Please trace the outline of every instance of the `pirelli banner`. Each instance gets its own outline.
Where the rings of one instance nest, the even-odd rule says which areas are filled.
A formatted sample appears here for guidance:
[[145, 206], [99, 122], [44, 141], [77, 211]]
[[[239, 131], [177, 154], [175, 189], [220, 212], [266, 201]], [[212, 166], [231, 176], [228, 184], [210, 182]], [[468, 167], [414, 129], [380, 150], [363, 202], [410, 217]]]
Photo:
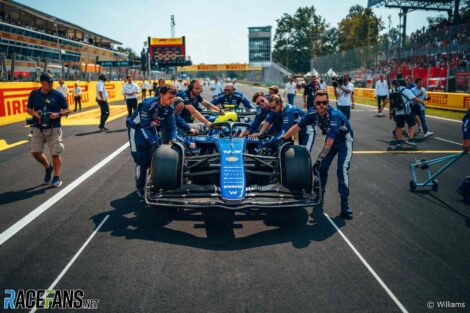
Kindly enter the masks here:
[[[428, 92], [429, 100], [425, 102], [426, 106], [432, 108], [452, 110], [459, 111], [465, 111], [470, 108], [470, 94], [466, 93], [455, 93], [433, 92]], [[356, 102], [360, 104], [362, 99], [369, 100], [375, 100], [374, 95], [374, 89], [370, 88], [354, 88], [354, 97]], [[333, 87], [329, 86], [328, 90], [330, 97], [334, 98], [334, 92]]]
[[263, 69], [260, 67], [250, 67], [249, 64], [203, 64], [201, 65], [183, 66], [176, 68], [180, 72], [195, 72], [204, 71], [208, 72], [213, 71], [260, 71]]
[[[0, 125], [4, 125], [16, 122], [22, 121], [29, 116], [26, 112], [28, 97], [31, 91], [40, 87], [40, 83], [26, 82], [22, 83], [0, 83]], [[82, 92], [81, 98], [82, 102], [82, 108], [84, 108], [97, 105], [96, 98], [96, 86], [97, 82], [77, 82]], [[124, 100], [121, 92], [124, 82], [120, 81], [112, 81], [105, 84], [109, 99], [109, 102]], [[73, 90], [75, 81], [66, 81], [65, 84], [69, 90], [68, 102], [71, 107], [73, 103]], [[55, 82], [53, 87], [56, 88], [59, 84]]]

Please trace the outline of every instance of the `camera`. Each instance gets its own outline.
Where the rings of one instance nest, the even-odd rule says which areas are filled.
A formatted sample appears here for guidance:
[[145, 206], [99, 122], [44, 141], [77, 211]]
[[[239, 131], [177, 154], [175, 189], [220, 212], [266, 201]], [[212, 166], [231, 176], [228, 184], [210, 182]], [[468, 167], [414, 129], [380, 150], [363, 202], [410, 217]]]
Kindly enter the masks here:
[[[50, 127], [49, 112], [47, 111], [47, 107], [45, 107], [44, 106], [43, 111], [38, 111], [40, 117], [39, 122], [39, 126], [42, 128], [48, 128]], [[27, 118], [26, 120], [26, 124], [29, 125], [34, 125], [35, 121], [35, 119], [33, 118]]]
[[339, 86], [343, 86], [344, 82], [344, 77], [342, 76], [338, 77], [334, 77], [332, 82], [333, 87], [337, 88]]

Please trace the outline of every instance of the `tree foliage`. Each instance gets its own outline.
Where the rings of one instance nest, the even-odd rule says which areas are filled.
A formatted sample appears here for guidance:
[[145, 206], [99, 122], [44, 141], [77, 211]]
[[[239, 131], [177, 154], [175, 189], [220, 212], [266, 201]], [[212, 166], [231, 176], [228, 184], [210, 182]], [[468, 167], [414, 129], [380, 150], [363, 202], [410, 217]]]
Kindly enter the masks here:
[[317, 15], [314, 7], [300, 7], [293, 15], [285, 14], [277, 20], [277, 28], [274, 37], [274, 44], [273, 59], [295, 72], [305, 72], [309, 70], [310, 66], [310, 59], [318, 55], [322, 55], [329, 52], [332, 46], [328, 41], [331, 34], [327, 31], [329, 26], [321, 16]]

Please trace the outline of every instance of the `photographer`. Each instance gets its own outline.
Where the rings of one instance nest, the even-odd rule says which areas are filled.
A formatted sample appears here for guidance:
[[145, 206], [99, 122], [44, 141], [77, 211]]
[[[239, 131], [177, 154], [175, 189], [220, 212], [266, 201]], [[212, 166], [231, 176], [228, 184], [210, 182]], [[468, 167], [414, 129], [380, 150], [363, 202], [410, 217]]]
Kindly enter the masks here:
[[317, 91], [321, 89], [317, 81], [317, 77], [313, 74], [310, 79], [310, 80], [309, 84], [305, 86], [304, 90], [303, 99], [303, 107], [307, 109], [307, 112], [310, 112], [310, 110], [314, 109], [314, 96]]
[[337, 99], [337, 109], [340, 111], [349, 119], [351, 114], [351, 109], [354, 109], [354, 103], [351, 102], [351, 98], [354, 90], [354, 84], [350, 83], [350, 79], [348, 75], [344, 75], [344, 77], [339, 79], [335, 82], [333, 82], [334, 92]]
[[[62, 130], [60, 120], [61, 116], [67, 116], [69, 113], [68, 105], [63, 95], [52, 88], [53, 84], [53, 78], [48, 74], [43, 72], [40, 77], [41, 88], [32, 91], [29, 96], [27, 107], [27, 113], [33, 117], [33, 119], [27, 119], [27, 123], [32, 126], [31, 135], [30, 151], [35, 159], [44, 166], [45, 170], [44, 182], [48, 184], [51, 179], [52, 173], [54, 173], [51, 184], [54, 187], [60, 187], [62, 183], [60, 176], [62, 165], [60, 155], [64, 151], [64, 146], [62, 142]], [[47, 143], [52, 159], [52, 166], [48, 161], [44, 153], [44, 144]]]

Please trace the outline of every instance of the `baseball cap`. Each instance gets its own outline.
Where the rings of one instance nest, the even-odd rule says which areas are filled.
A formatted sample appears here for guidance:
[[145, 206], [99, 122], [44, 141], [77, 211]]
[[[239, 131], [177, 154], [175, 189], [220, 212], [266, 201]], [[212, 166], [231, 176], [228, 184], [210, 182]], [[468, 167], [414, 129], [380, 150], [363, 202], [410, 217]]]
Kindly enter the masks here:
[[276, 93], [280, 90], [279, 89], [278, 87], [273, 85], [274, 86], [270, 86], [268, 89], [274, 90]]
[[40, 81], [45, 81], [51, 83], [54, 81], [54, 80], [50, 74], [46, 73], [42, 73], [40, 76]]

